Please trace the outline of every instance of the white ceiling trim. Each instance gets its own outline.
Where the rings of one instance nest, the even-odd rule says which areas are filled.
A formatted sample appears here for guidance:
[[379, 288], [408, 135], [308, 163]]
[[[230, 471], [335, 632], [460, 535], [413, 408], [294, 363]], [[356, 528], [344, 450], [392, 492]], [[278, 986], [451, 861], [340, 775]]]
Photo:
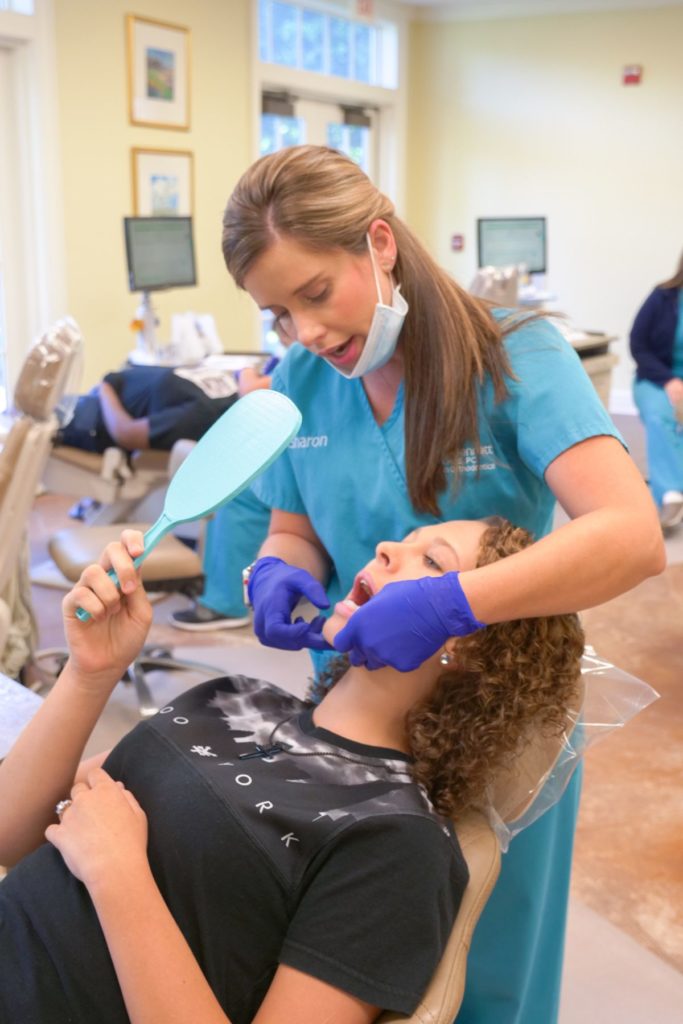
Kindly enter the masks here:
[[683, 6], [683, 0], [399, 0], [400, 3], [408, 3], [412, 5], [415, 19], [422, 21], [459, 21], [484, 20], [592, 12], [605, 12], [623, 10], [651, 10]]

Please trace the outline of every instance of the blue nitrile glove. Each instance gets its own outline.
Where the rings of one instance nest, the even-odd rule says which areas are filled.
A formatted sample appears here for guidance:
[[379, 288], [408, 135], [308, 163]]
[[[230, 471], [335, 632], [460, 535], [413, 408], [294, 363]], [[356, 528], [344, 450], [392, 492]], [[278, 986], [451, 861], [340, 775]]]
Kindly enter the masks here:
[[290, 616], [302, 596], [319, 608], [329, 608], [329, 601], [321, 584], [305, 570], [291, 566], [278, 558], [267, 556], [257, 560], [252, 569], [248, 586], [249, 598], [254, 610], [254, 630], [258, 638], [264, 645], [286, 650], [299, 650], [303, 648], [318, 650], [331, 650], [321, 631], [326, 617], [319, 615], [309, 622], [299, 616], [293, 623]]
[[352, 664], [375, 669], [388, 665], [400, 671], [414, 670], [437, 651], [450, 637], [466, 635], [484, 627], [484, 623], [477, 620], [462, 589], [457, 572], [449, 572], [442, 576], [389, 583], [376, 595], [353, 614], [344, 628], [336, 635], [334, 645], [337, 650], [347, 653]]
[[272, 354], [270, 357], [262, 368], [260, 372], [260, 376], [266, 376], [271, 375], [280, 362], [280, 358]]

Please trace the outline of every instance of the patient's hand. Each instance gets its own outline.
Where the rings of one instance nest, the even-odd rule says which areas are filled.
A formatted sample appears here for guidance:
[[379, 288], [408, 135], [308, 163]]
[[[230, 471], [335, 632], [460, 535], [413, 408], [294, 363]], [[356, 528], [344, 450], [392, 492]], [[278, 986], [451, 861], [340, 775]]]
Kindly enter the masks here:
[[[99, 565], [92, 565], [85, 569], [79, 581], [64, 599], [62, 606], [65, 630], [70, 653], [70, 665], [85, 684], [100, 685], [103, 677], [110, 681], [115, 674], [117, 679], [135, 658], [145, 640], [152, 618], [152, 609], [132, 560], [143, 551], [142, 534], [138, 531], [123, 531], [121, 541], [107, 546]], [[75, 615], [79, 607], [90, 613], [90, 621], [83, 623]], [[114, 568], [119, 580], [118, 587], [106, 573], [109, 568]]]
[[88, 781], [75, 783], [71, 791], [72, 804], [63, 812], [61, 822], [48, 826], [45, 836], [60, 852], [69, 870], [91, 890], [104, 885], [119, 888], [124, 887], [133, 872], [148, 869], [147, 852], [147, 818], [134, 796], [100, 767], [88, 773]]

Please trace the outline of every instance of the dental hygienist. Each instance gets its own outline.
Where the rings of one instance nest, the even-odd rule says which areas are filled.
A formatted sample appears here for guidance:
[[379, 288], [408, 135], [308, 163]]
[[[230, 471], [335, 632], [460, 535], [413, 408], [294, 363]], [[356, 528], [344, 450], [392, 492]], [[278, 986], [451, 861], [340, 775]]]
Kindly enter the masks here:
[[[392, 204], [351, 160], [322, 146], [285, 149], [257, 161], [237, 183], [224, 215], [223, 251], [230, 274], [296, 341], [275, 374], [272, 385], [290, 396], [304, 414], [300, 435], [257, 485], [258, 496], [274, 509], [262, 557], [245, 572], [260, 640], [274, 647], [325, 649], [320, 619], [292, 621], [292, 612], [302, 595], [321, 608], [350, 590], [355, 568], [369, 559], [380, 538], [401, 538], [411, 529], [449, 519], [473, 519], [493, 511], [529, 529], [539, 540], [525, 551], [477, 569], [387, 586], [377, 596], [357, 594], [361, 607], [335, 639], [335, 648], [348, 652], [353, 663], [409, 670], [437, 650], [449, 634], [463, 635], [489, 623], [579, 610], [608, 600], [663, 569], [666, 560], [656, 512], [646, 488], [570, 345], [540, 315], [506, 314], [467, 294], [442, 270], [396, 214]], [[478, 927], [468, 965], [467, 991], [457, 1024], [552, 1024], [557, 1016], [569, 874], [579, 787], [575, 782], [560, 803], [511, 845], [499, 882]], [[567, 511], [570, 521], [550, 534], [555, 500]]]

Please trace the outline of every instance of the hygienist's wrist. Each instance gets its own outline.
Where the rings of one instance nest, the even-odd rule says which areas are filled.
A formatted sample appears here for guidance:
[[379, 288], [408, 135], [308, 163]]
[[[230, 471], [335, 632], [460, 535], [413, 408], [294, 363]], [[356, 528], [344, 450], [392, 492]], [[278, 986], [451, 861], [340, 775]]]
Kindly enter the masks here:
[[477, 629], [490, 624], [483, 606], [476, 576], [477, 569], [448, 574], [443, 578], [456, 577], [454, 585], [455, 591], [454, 596], [457, 601], [458, 591], [462, 593]]

